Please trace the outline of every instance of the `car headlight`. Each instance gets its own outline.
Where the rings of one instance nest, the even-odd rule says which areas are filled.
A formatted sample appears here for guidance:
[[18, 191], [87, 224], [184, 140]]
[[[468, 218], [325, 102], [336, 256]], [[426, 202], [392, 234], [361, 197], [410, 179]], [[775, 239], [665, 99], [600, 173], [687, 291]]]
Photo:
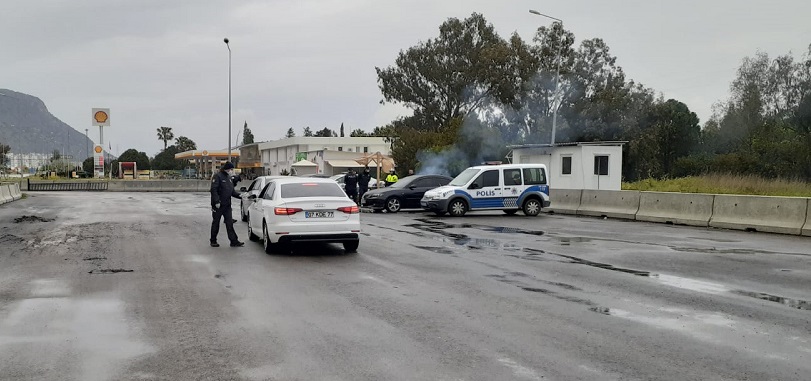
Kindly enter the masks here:
[[442, 194], [443, 199], [444, 198], [446, 198], [450, 196], [453, 192], [454, 191], [447, 191]]
[[368, 198], [377, 198], [381, 197], [381, 194], [377, 193], [372, 193], [367, 195]]

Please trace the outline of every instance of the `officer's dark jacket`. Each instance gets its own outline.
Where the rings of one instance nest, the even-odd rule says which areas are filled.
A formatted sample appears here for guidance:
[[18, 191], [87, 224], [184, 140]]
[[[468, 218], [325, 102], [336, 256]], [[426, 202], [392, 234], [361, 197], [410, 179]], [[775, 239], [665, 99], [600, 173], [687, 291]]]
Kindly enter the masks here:
[[345, 188], [348, 190], [355, 190], [357, 187], [358, 181], [358, 177], [357, 175], [352, 173], [348, 173], [347, 175], [346, 173], [344, 180], [345, 184]]
[[211, 196], [211, 201], [212, 205], [216, 203], [221, 203], [221, 208], [226, 207], [230, 207], [231, 204], [230, 197], [239, 198], [240, 194], [235, 191], [234, 186], [229, 176], [226, 172], [220, 171], [213, 176], [210, 190]]
[[358, 184], [361, 189], [368, 189], [368, 185], [371, 179], [371, 174], [369, 173], [364, 172], [358, 175]]

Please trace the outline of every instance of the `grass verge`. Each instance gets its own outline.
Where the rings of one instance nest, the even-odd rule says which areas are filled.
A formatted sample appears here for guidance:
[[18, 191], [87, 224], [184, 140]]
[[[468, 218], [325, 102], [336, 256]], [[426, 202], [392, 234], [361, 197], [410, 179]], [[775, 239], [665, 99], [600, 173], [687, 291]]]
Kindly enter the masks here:
[[631, 183], [622, 183], [622, 190], [631, 190], [665, 192], [721, 194], [758, 195], [769, 196], [798, 197], [811, 197], [811, 183], [803, 181], [779, 179], [768, 179], [752, 175], [711, 174], [707, 175], [664, 180], [647, 179]]

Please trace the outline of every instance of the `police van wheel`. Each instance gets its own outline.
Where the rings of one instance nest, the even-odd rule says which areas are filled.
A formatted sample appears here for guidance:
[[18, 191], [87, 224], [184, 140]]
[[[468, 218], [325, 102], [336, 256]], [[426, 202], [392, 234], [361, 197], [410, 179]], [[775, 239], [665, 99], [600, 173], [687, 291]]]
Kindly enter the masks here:
[[530, 216], [536, 216], [540, 213], [541, 209], [541, 204], [539, 200], [533, 198], [525, 201], [522, 209], [525, 215]]
[[401, 207], [401, 203], [399, 198], [395, 197], [390, 197], [392, 198], [387, 199], [385, 205], [386, 210], [391, 213], [396, 213], [400, 211]]
[[458, 217], [464, 216], [468, 209], [467, 205], [465, 201], [461, 199], [456, 199], [451, 202], [448, 207], [448, 212], [451, 216]]

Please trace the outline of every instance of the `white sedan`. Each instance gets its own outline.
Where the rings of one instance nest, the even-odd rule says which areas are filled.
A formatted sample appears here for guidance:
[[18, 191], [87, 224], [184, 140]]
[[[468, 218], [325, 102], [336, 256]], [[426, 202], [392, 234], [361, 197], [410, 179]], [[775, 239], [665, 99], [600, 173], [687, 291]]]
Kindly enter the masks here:
[[250, 203], [248, 210], [248, 236], [253, 241], [263, 240], [265, 252], [270, 254], [275, 251], [289, 248], [290, 244], [297, 242], [319, 242], [342, 243], [346, 252], [356, 252], [359, 245], [360, 221], [359, 208], [343, 191], [335, 181], [324, 178], [283, 177], [271, 179], [259, 195], [247, 196]]
[[241, 187], [240, 190], [241, 194], [240, 209], [241, 221], [247, 221], [248, 208], [252, 202], [248, 199], [251, 195], [258, 196], [269, 180], [277, 178], [284, 178], [287, 176], [260, 176], [255, 178], [248, 187]]

